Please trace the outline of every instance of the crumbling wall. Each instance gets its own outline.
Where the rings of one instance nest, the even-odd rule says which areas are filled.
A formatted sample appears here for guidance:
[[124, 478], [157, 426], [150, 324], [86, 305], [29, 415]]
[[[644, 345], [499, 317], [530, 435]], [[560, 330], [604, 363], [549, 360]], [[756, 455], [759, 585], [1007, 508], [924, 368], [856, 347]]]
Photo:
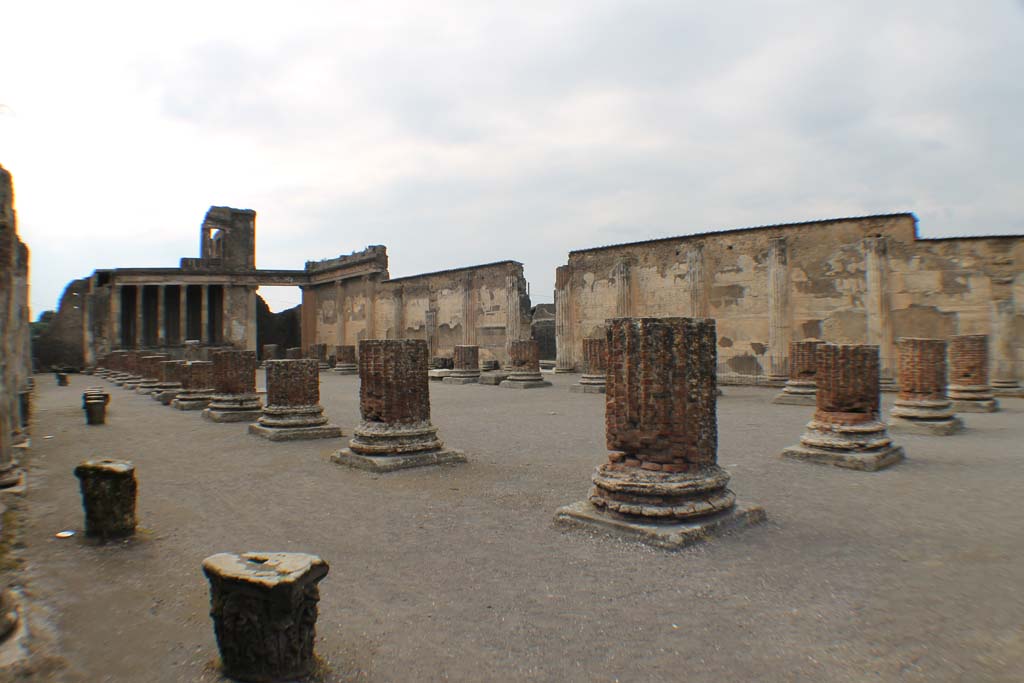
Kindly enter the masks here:
[[28, 391], [31, 372], [31, 351], [28, 297], [29, 251], [18, 235], [11, 174], [0, 166], [0, 472], [9, 469], [14, 458], [12, 450], [13, 437], [21, 432], [22, 423], [26, 417], [22, 415], [20, 393]]
[[[1011, 301], [1018, 319], [1024, 311], [1024, 236], [930, 240], [919, 239], [913, 214], [897, 214], [752, 228], [572, 251], [555, 300], [567, 308], [558, 316], [567, 322], [558, 342], [566, 348], [567, 362], [577, 366], [582, 360], [582, 339], [601, 335], [605, 319], [620, 316], [707, 316], [717, 319], [719, 353], [724, 362], [741, 365], [747, 371], [772, 373], [773, 356], [786, 353], [789, 340], [816, 337], [836, 342], [879, 344], [886, 368], [891, 370], [896, 337], [986, 333], [995, 341], [1001, 330], [1016, 328], [1016, 320], [995, 326], [993, 308], [998, 301]], [[1023, 341], [1018, 337], [1010, 345], [1019, 376]]]
[[287, 348], [299, 347], [301, 343], [301, 305], [276, 313], [271, 312], [265, 301], [257, 295], [256, 299], [257, 309], [257, 352], [261, 354], [265, 344], [277, 344], [282, 355]]
[[83, 322], [89, 284], [88, 279], [72, 280], [66, 287], [61, 297], [57, 311], [45, 330], [35, 339], [33, 350], [37, 367], [44, 370], [53, 367], [63, 367], [78, 370], [84, 366]]

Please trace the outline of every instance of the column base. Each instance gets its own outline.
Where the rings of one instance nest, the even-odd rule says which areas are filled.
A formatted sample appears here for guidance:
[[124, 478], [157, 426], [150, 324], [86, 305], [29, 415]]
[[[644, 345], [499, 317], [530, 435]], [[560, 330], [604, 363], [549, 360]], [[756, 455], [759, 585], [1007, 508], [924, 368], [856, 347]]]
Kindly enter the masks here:
[[964, 430], [962, 421], [956, 417], [934, 420], [909, 418], [894, 415], [890, 415], [888, 423], [888, 430], [902, 433], [923, 435], [946, 436], [958, 433]]
[[861, 471], [876, 471], [887, 468], [900, 462], [906, 457], [903, 448], [898, 446], [890, 446], [867, 452], [836, 450], [829, 450], [796, 445], [783, 450], [781, 457], [834, 466]]
[[183, 399], [179, 397], [172, 400], [170, 405], [175, 408], [182, 411], [201, 410], [206, 409], [209, 403], [209, 398], [197, 399]]
[[354, 375], [358, 374], [358, 367], [354, 364], [336, 364], [332, 371], [336, 374], [343, 375]]
[[572, 374], [576, 371], [573, 367], [567, 368], [558, 367], [556, 366], [553, 371], [556, 374]]
[[483, 372], [478, 380], [479, 384], [494, 386], [498, 386], [508, 378], [508, 373], [497, 371], [491, 372]]
[[153, 399], [159, 402], [163, 405], [167, 406], [171, 405], [177, 396], [178, 392], [177, 390], [169, 390], [163, 391], [154, 392], [151, 396]]
[[816, 393], [807, 394], [795, 393], [790, 393], [783, 391], [776, 395], [771, 402], [774, 404], [812, 406], [816, 406]]
[[589, 384], [576, 384], [570, 386], [569, 389], [571, 393], [595, 394], [606, 394], [606, 389], [605, 385]]
[[262, 414], [262, 409], [246, 410], [217, 410], [210, 408], [206, 408], [201, 415], [206, 419], [216, 423], [225, 423], [254, 422], [260, 418]]
[[457, 385], [476, 384], [480, 384], [480, 377], [461, 377], [447, 376], [442, 379], [443, 384]]
[[499, 387], [517, 389], [528, 389], [550, 387], [552, 383], [542, 379], [536, 380], [528, 380], [524, 381], [520, 380], [506, 379], [500, 383]]
[[999, 411], [999, 404], [995, 399], [971, 400], [958, 399], [952, 401], [952, 406], [955, 413], [990, 413]]
[[630, 539], [662, 549], [677, 550], [741, 528], [764, 522], [767, 515], [762, 507], [754, 505], [736, 505], [725, 511], [687, 521], [662, 523], [632, 519], [602, 511], [587, 500], [560, 507], [556, 512], [554, 522], [564, 527], [601, 532]]
[[148, 395], [152, 393], [157, 390], [157, 386], [158, 382], [154, 381], [144, 381], [137, 385], [135, 390], [137, 394]]
[[249, 433], [276, 442], [287, 441], [321, 439], [342, 437], [343, 433], [340, 427], [328, 424], [304, 427], [268, 427], [258, 424], [249, 424], [248, 429]]
[[430, 381], [441, 381], [450, 375], [451, 370], [447, 369], [432, 369], [428, 371], [428, 377]]
[[448, 449], [393, 455], [369, 455], [357, 454], [347, 447], [330, 456], [332, 461], [338, 464], [377, 473], [383, 473], [426, 466], [466, 463], [467, 459], [462, 451]]

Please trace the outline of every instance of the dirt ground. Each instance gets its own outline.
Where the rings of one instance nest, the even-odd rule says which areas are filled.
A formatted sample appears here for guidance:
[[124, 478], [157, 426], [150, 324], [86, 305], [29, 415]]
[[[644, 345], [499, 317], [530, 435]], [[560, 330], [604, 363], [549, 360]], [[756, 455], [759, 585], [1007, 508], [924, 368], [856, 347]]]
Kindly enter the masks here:
[[[569, 394], [573, 376], [549, 376], [555, 387], [528, 391], [431, 383], [434, 422], [449, 445], [466, 451], [469, 464], [374, 475], [337, 466], [327, 459], [346, 439], [274, 444], [247, 434], [245, 424], [214, 424], [87, 376], [73, 376], [67, 389], [39, 375], [27, 495], [19, 503], [26, 566], [17, 577], [33, 601], [47, 610], [57, 632], [64, 671], [38, 680], [142, 682], [220, 681], [201, 559], [216, 552], [256, 550], [306, 551], [325, 557], [332, 570], [321, 586], [317, 650], [325, 661], [325, 681], [960, 681], [1024, 681], [1024, 400], [1005, 399], [1001, 414], [963, 416], [969, 430], [954, 437], [898, 436], [909, 460], [881, 473], [863, 473], [778, 459], [781, 449], [797, 441], [811, 408], [771, 405], [772, 389], [728, 386], [719, 402], [720, 463], [731, 472], [739, 501], [763, 504], [769, 522], [676, 554], [553, 525], [556, 507], [584, 498], [592, 469], [604, 459], [603, 396]], [[75, 463], [96, 456], [130, 459], [138, 467], [140, 535], [133, 543], [98, 546], [84, 542]], [[327, 414], [349, 434], [358, 421], [358, 379], [323, 373], [320, 385]], [[94, 383], [109, 386], [113, 399], [106, 427], [86, 427], [80, 405], [81, 390]], [[80, 531], [68, 540], [53, 535], [66, 528]]]

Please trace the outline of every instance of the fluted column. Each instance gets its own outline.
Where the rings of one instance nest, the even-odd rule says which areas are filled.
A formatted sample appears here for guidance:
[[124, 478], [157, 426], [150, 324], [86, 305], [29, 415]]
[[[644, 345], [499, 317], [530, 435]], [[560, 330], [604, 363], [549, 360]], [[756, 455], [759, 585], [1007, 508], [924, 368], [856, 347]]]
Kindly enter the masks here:
[[615, 281], [616, 293], [616, 317], [627, 317], [632, 315], [632, 300], [631, 271], [629, 262], [624, 259], [620, 259], [616, 264], [613, 271], [613, 277]]
[[865, 260], [865, 277], [866, 283], [865, 306], [867, 317], [867, 343], [878, 347], [881, 360], [880, 371], [880, 383], [883, 390], [895, 388], [894, 347], [890, 303], [887, 288], [888, 259], [886, 237], [870, 237], [864, 239], [862, 244]]
[[134, 348], [139, 349], [145, 346], [145, 338], [144, 293], [144, 285], [135, 285], [136, 296], [135, 297], [135, 331]]
[[209, 326], [209, 287], [206, 283], [201, 286], [201, 321], [200, 340], [203, 345], [207, 345], [210, 343]]
[[690, 313], [691, 317], [698, 318], [708, 317], [709, 311], [708, 295], [706, 283], [706, 277], [704, 265], [704, 245], [698, 243], [690, 247], [687, 253], [687, 267], [686, 280], [689, 291]]
[[1001, 394], [1019, 394], [1021, 390], [1018, 374], [1016, 354], [1014, 346], [1016, 313], [1014, 299], [1002, 299], [993, 302], [992, 319], [994, 360], [991, 384], [994, 391]]
[[562, 266], [556, 269], [556, 278], [554, 295], [555, 311], [556, 361], [555, 373], [573, 372], [575, 368], [573, 345], [573, 337], [571, 289], [571, 271], [569, 266]]
[[157, 301], [157, 345], [162, 347], [167, 345], [167, 328], [166, 324], [167, 310], [167, 285], [159, 285]]
[[111, 288], [109, 315], [110, 349], [122, 349], [124, 345], [122, 326], [122, 298], [123, 294], [121, 285], [112, 285]]
[[792, 316], [789, 304], [789, 275], [787, 242], [785, 237], [778, 237], [770, 239], [769, 250], [769, 361], [770, 365], [769, 370], [770, 379], [776, 383], [784, 383], [788, 378], [786, 359], [791, 339]]
[[184, 345], [185, 341], [189, 339], [188, 320], [188, 286], [182, 283], [179, 287], [179, 336], [178, 343]]
[[513, 342], [522, 339], [522, 328], [520, 277], [515, 273], [509, 273], [506, 277], [506, 354], [510, 355]]

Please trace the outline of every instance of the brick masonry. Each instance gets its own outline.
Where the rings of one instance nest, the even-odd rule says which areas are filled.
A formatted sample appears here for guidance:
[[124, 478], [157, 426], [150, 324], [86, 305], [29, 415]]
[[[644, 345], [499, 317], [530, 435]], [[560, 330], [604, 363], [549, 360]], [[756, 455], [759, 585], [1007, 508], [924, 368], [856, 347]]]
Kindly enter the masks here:
[[607, 363], [606, 360], [608, 342], [606, 338], [588, 338], [583, 340], [584, 373], [590, 375], [605, 375]]
[[540, 373], [540, 359], [539, 346], [536, 341], [530, 340], [513, 340], [510, 344], [510, 365], [513, 372], [534, 373]]
[[363, 340], [359, 344], [360, 400], [361, 413], [363, 421], [393, 424], [425, 422], [430, 420], [430, 410], [428, 376], [429, 350], [425, 340]]
[[356, 347], [353, 345], [338, 345], [334, 347], [335, 349], [336, 364], [356, 364]]
[[258, 363], [254, 351], [246, 351], [232, 350], [218, 352], [213, 355], [213, 384], [215, 391], [219, 394], [253, 394], [256, 390], [255, 374]]
[[815, 420], [829, 424], [850, 425], [878, 420], [880, 401], [879, 368], [879, 347], [872, 345], [850, 345], [820, 344], [817, 350], [818, 365], [815, 380], [817, 389]]
[[475, 345], [454, 345], [453, 366], [455, 370], [472, 371], [479, 371], [479, 347]]
[[938, 339], [900, 338], [897, 342], [898, 352], [899, 392], [898, 397], [904, 401], [945, 400], [946, 390], [946, 361], [947, 345], [945, 341]]
[[961, 335], [952, 337], [949, 346], [949, 384], [963, 386], [976, 386], [987, 387], [989, 383], [988, 370], [988, 339], [986, 335]]
[[789, 371], [789, 379], [795, 381], [814, 381], [817, 371], [817, 349], [822, 342], [818, 340], [802, 340], [800, 341], [791, 341], [790, 346]]
[[267, 407], [283, 407], [319, 405], [319, 370], [318, 361], [314, 359], [287, 359], [267, 361], [266, 366], [267, 396]]

